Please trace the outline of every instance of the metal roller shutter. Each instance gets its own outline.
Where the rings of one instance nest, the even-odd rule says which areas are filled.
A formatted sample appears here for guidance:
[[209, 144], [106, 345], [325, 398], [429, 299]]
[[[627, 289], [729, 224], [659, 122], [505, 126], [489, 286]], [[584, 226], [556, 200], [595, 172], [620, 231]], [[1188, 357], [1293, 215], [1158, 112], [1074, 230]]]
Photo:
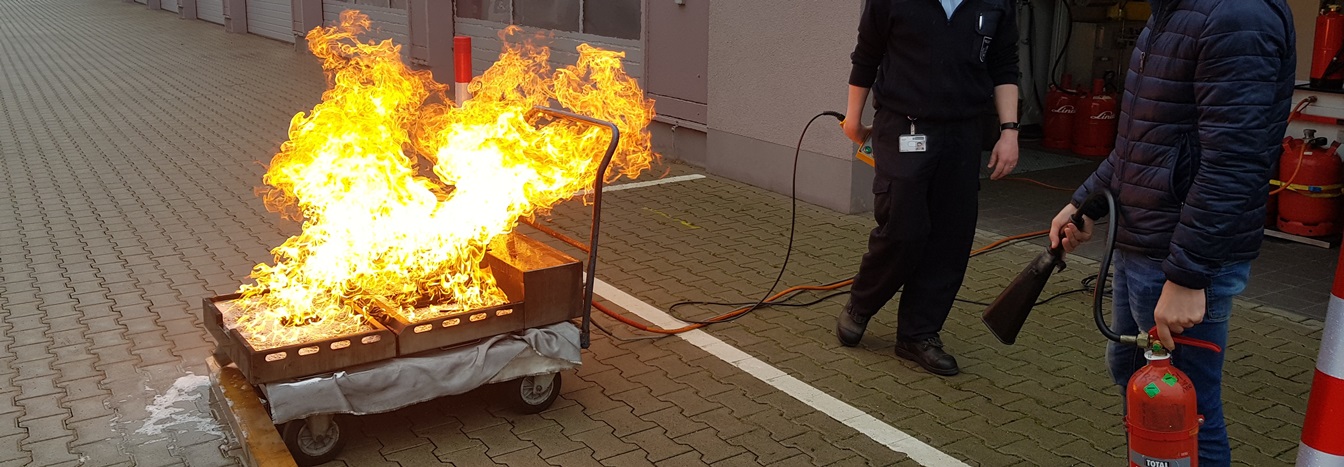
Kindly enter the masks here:
[[224, 24], [225, 20], [223, 13], [223, 0], [197, 0], [197, 17], [202, 20], [218, 24]]
[[174, 12], [179, 12], [179, 5], [178, 0], [161, 0], [161, 9]]
[[292, 13], [292, 6], [290, 0], [246, 0], [246, 12], [248, 32], [262, 36], [291, 43], [295, 40], [293, 32]]

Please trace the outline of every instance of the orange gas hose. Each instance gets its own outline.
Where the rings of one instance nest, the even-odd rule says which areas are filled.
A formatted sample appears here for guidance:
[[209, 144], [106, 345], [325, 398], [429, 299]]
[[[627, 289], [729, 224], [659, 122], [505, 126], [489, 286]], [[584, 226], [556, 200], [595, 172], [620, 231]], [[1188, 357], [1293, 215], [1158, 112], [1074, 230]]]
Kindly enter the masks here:
[[1067, 188], [1049, 184], [1033, 179], [1022, 177], [1007, 177], [1003, 180], [1017, 181], [1037, 185], [1051, 190], [1071, 192], [1075, 190]]
[[[677, 334], [701, 328], [711, 324], [731, 319], [755, 309], [754, 306], [742, 307], [725, 314], [704, 320], [708, 323], [695, 323], [679, 328], [671, 329], [655, 328], [630, 319], [595, 301], [592, 306], [607, 315], [633, 328], [650, 333], [670, 335]], [[824, 285], [806, 285], [790, 287], [768, 298], [764, 303], [768, 304], [793, 293], [804, 291], [828, 291], [851, 285], [854, 281], [852, 278], [838, 282]], [[970, 256], [974, 257], [1012, 241], [1036, 237], [1049, 234], [1049, 230], [1039, 231], [1015, 235], [998, 240], [971, 252]]]

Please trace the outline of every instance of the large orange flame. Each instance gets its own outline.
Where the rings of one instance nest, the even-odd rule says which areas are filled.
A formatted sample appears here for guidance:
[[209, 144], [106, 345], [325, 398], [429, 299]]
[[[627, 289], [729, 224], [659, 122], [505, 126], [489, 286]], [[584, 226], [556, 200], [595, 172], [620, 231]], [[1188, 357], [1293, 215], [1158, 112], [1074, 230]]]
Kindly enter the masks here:
[[334, 26], [316, 28], [306, 36], [312, 52], [321, 59], [329, 81], [321, 103], [292, 119], [288, 137], [265, 174], [267, 207], [303, 221], [302, 232], [273, 250], [274, 264], [258, 264], [252, 272], [255, 284], [243, 286], [245, 312], [235, 319], [254, 347], [264, 349], [366, 329], [359, 309], [374, 299], [394, 304], [410, 314], [417, 303], [453, 303], [466, 310], [505, 302], [506, 298], [482, 263], [490, 240], [513, 230], [521, 219], [542, 213], [592, 183], [599, 160], [611, 138], [608, 130], [566, 121], [540, 119], [532, 107], [556, 103], [575, 112], [616, 123], [622, 135], [608, 179], [637, 176], [654, 162], [647, 126], [653, 117], [652, 103], [620, 66], [624, 54], [581, 45], [577, 65], [551, 71], [548, 49], [510, 40], [520, 32], [514, 27], [504, 32], [505, 46], [497, 62], [469, 85], [475, 97], [456, 106], [443, 96], [445, 87], [433, 81], [427, 71], [411, 71], [400, 61], [400, 47], [392, 42], [360, 42], [370, 23], [366, 15], [346, 10]]

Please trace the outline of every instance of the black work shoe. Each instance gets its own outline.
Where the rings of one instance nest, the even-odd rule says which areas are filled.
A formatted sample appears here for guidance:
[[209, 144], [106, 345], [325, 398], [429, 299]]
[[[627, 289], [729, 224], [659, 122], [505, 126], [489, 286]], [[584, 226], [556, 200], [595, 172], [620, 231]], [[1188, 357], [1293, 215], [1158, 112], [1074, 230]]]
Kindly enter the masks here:
[[847, 304], [837, 318], [837, 323], [836, 334], [840, 344], [847, 347], [854, 347], [859, 344], [866, 329], [866, 326], [870, 318], [856, 315], [850, 306]]
[[896, 355], [916, 363], [929, 372], [943, 376], [952, 376], [959, 373], [959, 368], [954, 357], [943, 350], [943, 344], [937, 336], [922, 340], [913, 342], [898, 341], [895, 348]]

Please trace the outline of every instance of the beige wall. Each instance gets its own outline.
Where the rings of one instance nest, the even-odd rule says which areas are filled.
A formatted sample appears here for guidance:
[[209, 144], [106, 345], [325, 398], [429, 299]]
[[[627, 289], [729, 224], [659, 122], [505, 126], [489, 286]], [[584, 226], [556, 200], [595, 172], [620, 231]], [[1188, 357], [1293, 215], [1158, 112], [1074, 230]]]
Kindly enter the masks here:
[[[862, 1], [737, 0], [711, 2], [709, 17], [708, 103], [705, 168], [712, 173], [783, 193], [789, 193], [794, 149], [801, 130], [810, 118], [824, 110], [845, 111], [850, 62], [849, 55], [854, 46]], [[852, 158], [855, 145], [846, 139], [834, 119], [823, 117], [813, 126], [804, 143], [799, 166], [797, 193], [801, 200], [844, 212], [870, 210], [872, 169]]]
[[[708, 126], [721, 131], [793, 147], [806, 120], [824, 109], [844, 112], [851, 51], [854, 47], [861, 1], [736, 0], [710, 3], [709, 56]], [[819, 121], [822, 127], [810, 133], [803, 149], [840, 158], [848, 158], [851, 147], [833, 120]]]
[[1310, 76], [1311, 60], [1314, 37], [1315, 20], [1319, 13], [1318, 9], [1319, 0], [1286, 0], [1293, 13], [1297, 38], [1297, 54], [1298, 58], [1297, 75], [1297, 80], [1307, 80]]

